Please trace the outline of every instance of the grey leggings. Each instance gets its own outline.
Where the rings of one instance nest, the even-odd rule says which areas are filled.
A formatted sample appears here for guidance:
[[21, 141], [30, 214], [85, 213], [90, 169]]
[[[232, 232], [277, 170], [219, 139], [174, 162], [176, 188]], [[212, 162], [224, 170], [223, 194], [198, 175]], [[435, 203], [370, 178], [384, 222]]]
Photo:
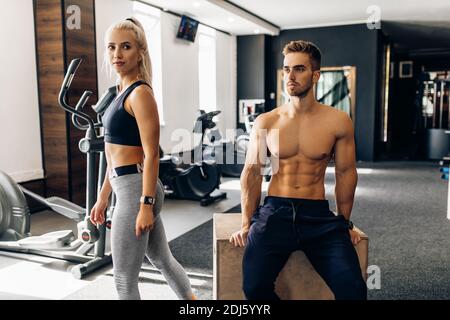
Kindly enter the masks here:
[[135, 229], [136, 220], [140, 207], [140, 198], [142, 191], [142, 173], [126, 175], [109, 179], [117, 198], [116, 206], [113, 215], [111, 235], [111, 244], [115, 284], [120, 300], [140, 300], [138, 285], [139, 273], [145, 255], [158, 270], [159, 269], [179, 298], [187, 300], [192, 298], [192, 292], [190, 283], [185, 271], [173, 256], [168, 245], [163, 224], [160, 215], [155, 216], [153, 229], [149, 232], [142, 234], [140, 238], [136, 238]]

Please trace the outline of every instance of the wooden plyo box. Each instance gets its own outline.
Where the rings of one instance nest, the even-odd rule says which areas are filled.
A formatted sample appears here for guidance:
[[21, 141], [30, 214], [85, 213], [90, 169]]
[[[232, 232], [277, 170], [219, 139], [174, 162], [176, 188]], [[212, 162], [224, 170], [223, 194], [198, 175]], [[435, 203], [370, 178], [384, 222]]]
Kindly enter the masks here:
[[[245, 248], [234, 247], [229, 241], [230, 236], [241, 227], [241, 214], [214, 214], [213, 275], [213, 300], [241, 300], [246, 299], [242, 290], [242, 259]], [[334, 299], [334, 295], [321, 277], [316, 272], [302, 251], [296, 251], [290, 257], [276, 281], [275, 290], [277, 294], [281, 299], [290, 300], [329, 300]], [[368, 238], [365, 234], [359, 243], [355, 246], [358, 256], [363, 277], [366, 279], [366, 273], [368, 265]]]

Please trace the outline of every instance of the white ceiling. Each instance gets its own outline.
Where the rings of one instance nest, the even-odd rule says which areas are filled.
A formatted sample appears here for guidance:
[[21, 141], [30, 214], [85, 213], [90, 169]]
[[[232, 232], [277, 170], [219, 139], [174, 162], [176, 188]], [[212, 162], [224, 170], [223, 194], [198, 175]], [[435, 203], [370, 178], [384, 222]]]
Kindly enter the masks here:
[[[444, 23], [450, 24], [450, 0], [319, 0], [233, 0], [229, 1], [217, 0], [146, 0], [144, 1], [180, 14], [186, 14], [204, 23], [233, 34], [240, 35], [259, 33], [275, 34], [274, 27], [250, 15], [253, 14], [283, 29], [287, 29], [360, 23], [365, 23], [375, 11], [367, 12], [368, 8], [373, 5], [378, 6], [381, 20], [390, 21]], [[230, 4], [234, 4], [252, 13], [244, 13]]]
[[[254, 22], [255, 18], [250, 15], [252, 14], [236, 14], [236, 10], [230, 10], [216, 4], [214, 0], [209, 1], [207, 0], [143, 0], [143, 1], [178, 14], [184, 14], [199, 21], [204, 24], [209, 25], [217, 29], [236, 35], [240, 35], [260, 33], [274, 34], [273, 30], [267, 29], [271, 26], [265, 26]], [[229, 5], [226, 7], [234, 7]]]
[[365, 23], [371, 14], [367, 13], [367, 9], [372, 5], [377, 5], [380, 9], [381, 20], [410, 21], [447, 21], [450, 25], [450, 0], [339, 0], [313, 0], [230, 0], [235, 4], [277, 25], [283, 29], [299, 28], [313, 26], [319, 26], [334, 25], [352, 23]]

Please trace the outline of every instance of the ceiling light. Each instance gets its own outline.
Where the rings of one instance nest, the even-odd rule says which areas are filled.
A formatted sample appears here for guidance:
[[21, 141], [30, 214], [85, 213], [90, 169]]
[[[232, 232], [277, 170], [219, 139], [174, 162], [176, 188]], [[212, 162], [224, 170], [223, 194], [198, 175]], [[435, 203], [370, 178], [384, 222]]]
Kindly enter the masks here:
[[228, 19], [228, 23], [229, 21], [230, 23], [235, 21], [236, 20], [232, 17], [229, 17]]
[[272, 35], [279, 35], [280, 31], [279, 27], [271, 23], [266, 21], [251, 13], [235, 5], [231, 1], [217, 0], [201, 0], [204, 2], [208, 2], [227, 11], [229, 15], [233, 15], [234, 17], [238, 17], [247, 21], [253, 23], [259, 29], [259, 33], [264, 33]]
[[197, 1], [193, 3], [194, 7], [199, 7], [200, 6], [200, 2]]
[[255, 34], [259, 34], [260, 33], [260, 29], [255, 29], [254, 32]]

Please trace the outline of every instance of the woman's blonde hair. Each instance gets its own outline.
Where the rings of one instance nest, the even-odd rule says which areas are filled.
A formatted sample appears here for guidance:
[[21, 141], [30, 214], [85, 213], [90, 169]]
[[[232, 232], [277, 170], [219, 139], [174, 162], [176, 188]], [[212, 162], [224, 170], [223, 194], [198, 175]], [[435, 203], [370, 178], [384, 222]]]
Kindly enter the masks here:
[[[111, 32], [115, 30], [128, 30], [133, 31], [135, 36], [138, 47], [140, 51], [139, 72], [139, 76], [152, 87], [152, 66], [148, 46], [147, 40], [144, 29], [141, 23], [135, 18], [129, 18], [127, 19], [109, 27], [109, 28], [105, 35], [105, 43], [106, 43]], [[112, 72], [112, 69], [109, 63], [108, 58], [108, 54], [105, 54], [105, 60], [104, 58], [105, 65], [109, 67], [109, 71]]]

